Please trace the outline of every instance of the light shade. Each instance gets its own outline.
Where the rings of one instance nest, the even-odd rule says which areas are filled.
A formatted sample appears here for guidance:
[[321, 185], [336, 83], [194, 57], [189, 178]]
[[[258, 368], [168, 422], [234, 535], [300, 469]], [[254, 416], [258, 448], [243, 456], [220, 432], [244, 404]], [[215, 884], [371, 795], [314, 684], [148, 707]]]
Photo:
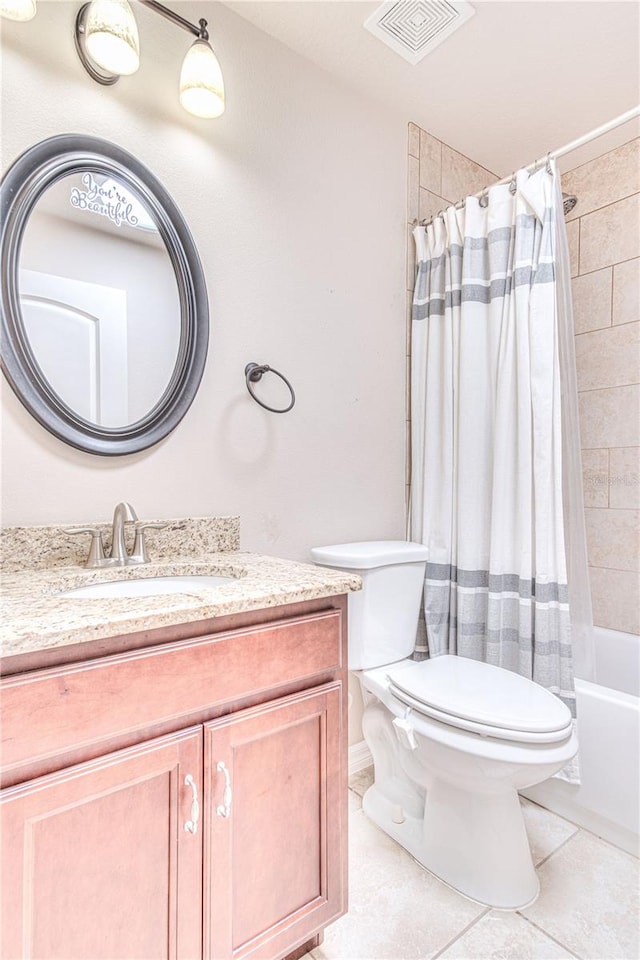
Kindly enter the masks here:
[[180, 80], [180, 102], [187, 111], [196, 116], [203, 118], [214, 118], [220, 116], [225, 110], [224, 87], [222, 72], [217, 58], [208, 41], [197, 39], [188, 51], [183, 62]]
[[140, 55], [137, 25], [128, 0], [93, 0], [87, 14], [85, 29], [85, 39], [86, 51], [96, 64], [110, 73], [120, 75], [131, 75], [139, 69]]
[[27, 21], [33, 18], [36, 13], [36, 4], [35, 0], [1, 0], [0, 5], [0, 15], [9, 19], [17, 21]]

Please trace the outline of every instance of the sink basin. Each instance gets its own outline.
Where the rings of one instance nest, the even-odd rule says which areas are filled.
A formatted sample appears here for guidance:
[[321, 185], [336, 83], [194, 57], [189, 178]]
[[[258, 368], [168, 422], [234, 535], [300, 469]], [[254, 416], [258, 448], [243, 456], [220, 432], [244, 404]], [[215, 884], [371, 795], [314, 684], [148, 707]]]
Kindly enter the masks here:
[[139, 579], [125, 579], [92, 584], [60, 592], [60, 596], [71, 598], [122, 598], [152, 596], [181, 593], [218, 587], [235, 581], [235, 577], [202, 575], [183, 575], [177, 576], [152, 577]]

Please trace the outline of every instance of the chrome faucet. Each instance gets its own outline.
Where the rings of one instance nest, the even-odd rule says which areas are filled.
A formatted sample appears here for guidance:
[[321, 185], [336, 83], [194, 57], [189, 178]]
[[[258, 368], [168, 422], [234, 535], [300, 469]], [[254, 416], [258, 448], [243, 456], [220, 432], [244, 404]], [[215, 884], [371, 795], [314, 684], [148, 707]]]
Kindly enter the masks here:
[[124, 533], [124, 523], [127, 522], [137, 521], [138, 517], [133, 507], [127, 502], [120, 502], [115, 507], [113, 516], [112, 539], [112, 543], [110, 555], [110, 559], [113, 565], [124, 565], [128, 562], [129, 558], [126, 547]]

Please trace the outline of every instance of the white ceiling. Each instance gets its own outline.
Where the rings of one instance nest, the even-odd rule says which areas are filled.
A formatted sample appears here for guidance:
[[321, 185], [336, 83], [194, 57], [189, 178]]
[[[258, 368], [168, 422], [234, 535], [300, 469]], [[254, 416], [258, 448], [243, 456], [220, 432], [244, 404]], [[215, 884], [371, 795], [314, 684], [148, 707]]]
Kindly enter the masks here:
[[[227, 5], [247, 20], [352, 87], [386, 105], [500, 176], [568, 143], [640, 103], [640, 4], [634, 0], [474, 0], [475, 15], [416, 66], [409, 64], [363, 27], [364, 20], [380, 5], [362, 0], [228, 0]], [[571, 167], [637, 135], [638, 125], [634, 123], [571, 156]]]

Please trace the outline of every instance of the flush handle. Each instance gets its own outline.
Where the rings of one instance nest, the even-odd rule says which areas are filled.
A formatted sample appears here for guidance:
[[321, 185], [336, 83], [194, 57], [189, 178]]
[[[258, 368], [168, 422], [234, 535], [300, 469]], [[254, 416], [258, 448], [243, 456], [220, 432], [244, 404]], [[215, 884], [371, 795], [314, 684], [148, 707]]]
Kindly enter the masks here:
[[185, 778], [184, 782], [185, 786], [191, 787], [192, 792], [191, 819], [185, 822], [184, 829], [193, 835], [197, 833], [200, 811], [196, 784], [192, 775], [188, 774]]
[[223, 803], [217, 806], [216, 811], [218, 816], [226, 818], [230, 816], [232, 800], [232, 794], [230, 774], [223, 760], [217, 762], [217, 771], [223, 774], [225, 779], [225, 785], [223, 793]]

